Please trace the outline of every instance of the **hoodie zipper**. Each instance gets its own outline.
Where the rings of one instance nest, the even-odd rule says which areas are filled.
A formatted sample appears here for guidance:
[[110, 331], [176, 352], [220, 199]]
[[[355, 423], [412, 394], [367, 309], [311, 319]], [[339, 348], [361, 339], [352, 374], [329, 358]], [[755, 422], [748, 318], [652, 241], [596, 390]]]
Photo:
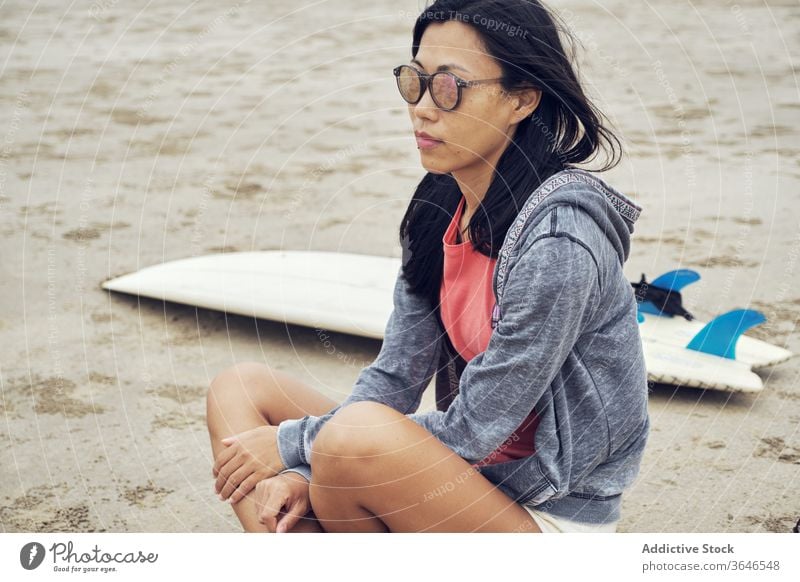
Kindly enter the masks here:
[[[553, 175], [542, 183], [528, 198], [512, 224], [505, 235], [494, 271], [493, 278], [493, 293], [495, 300], [491, 315], [491, 329], [496, 328], [502, 315], [501, 309], [499, 304], [502, 294], [498, 292], [499, 273], [504, 257], [507, 257], [514, 245], [522, 234], [522, 230], [533, 208], [538, 205], [540, 201], [535, 201], [535, 196], [539, 192], [556, 177], [574, 170], [566, 169]], [[522, 224], [519, 228], [519, 234], [512, 243], [510, 240], [510, 236], [523, 215]], [[530, 211], [524, 216], [530, 205]]]

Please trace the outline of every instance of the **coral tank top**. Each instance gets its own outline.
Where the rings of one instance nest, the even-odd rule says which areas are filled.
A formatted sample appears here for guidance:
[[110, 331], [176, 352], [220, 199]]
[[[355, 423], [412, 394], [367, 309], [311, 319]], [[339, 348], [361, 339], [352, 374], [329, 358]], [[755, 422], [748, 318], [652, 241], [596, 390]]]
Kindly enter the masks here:
[[[493, 271], [497, 259], [490, 258], [475, 250], [469, 241], [457, 242], [456, 236], [465, 204], [464, 195], [442, 239], [444, 254], [444, 268], [440, 293], [440, 307], [442, 320], [450, 340], [460, 355], [468, 361], [486, 349], [492, 332], [491, 313], [495, 303], [492, 286]], [[534, 438], [539, 419], [535, 411], [531, 411], [521, 425], [493, 452], [473, 467], [520, 459], [535, 453]]]

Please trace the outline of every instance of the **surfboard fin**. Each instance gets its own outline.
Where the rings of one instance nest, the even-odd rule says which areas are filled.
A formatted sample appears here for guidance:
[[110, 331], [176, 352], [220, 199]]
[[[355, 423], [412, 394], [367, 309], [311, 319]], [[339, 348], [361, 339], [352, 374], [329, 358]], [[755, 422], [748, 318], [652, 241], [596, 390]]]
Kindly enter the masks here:
[[674, 291], [680, 291], [685, 287], [699, 280], [701, 277], [696, 271], [688, 269], [679, 269], [667, 272], [654, 279], [650, 284], [657, 287]]
[[701, 352], [735, 360], [735, 348], [739, 337], [747, 330], [766, 321], [766, 317], [759, 311], [747, 309], [737, 309], [718, 316], [704, 326], [701, 331], [696, 334], [685, 348]]
[[661, 316], [671, 317], [675, 315], [681, 316], [690, 321], [695, 317], [682, 306], [682, 299], [679, 290], [690, 283], [697, 281], [700, 277], [697, 272], [686, 269], [681, 269], [665, 273], [652, 282], [647, 282], [643, 272], [639, 283], [630, 283], [635, 291], [639, 313], [648, 313]]

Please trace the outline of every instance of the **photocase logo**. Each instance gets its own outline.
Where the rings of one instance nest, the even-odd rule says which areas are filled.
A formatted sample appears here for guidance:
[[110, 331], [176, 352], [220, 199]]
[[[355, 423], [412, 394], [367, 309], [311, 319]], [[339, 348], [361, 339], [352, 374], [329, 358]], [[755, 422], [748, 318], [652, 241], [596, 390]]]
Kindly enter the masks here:
[[35, 542], [30, 542], [23, 546], [20, 552], [20, 562], [23, 568], [27, 570], [33, 570], [40, 566], [44, 559], [45, 555], [45, 549], [42, 544]]

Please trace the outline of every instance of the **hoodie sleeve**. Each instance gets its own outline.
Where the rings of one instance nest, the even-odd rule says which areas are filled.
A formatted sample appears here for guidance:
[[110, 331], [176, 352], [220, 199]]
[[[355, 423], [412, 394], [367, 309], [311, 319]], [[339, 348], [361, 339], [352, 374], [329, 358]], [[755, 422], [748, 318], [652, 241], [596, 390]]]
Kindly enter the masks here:
[[428, 300], [410, 292], [409, 285], [400, 267], [393, 291], [393, 309], [386, 326], [382, 346], [378, 356], [372, 364], [361, 371], [349, 396], [340, 404], [321, 417], [308, 415], [298, 419], [286, 419], [278, 425], [277, 438], [278, 452], [286, 468], [310, 463], [312, 442], [323, 425], [341, 408], [353, 402], [369, 400], [385, 404], [404, 414], [417, 410], [424, 392], [435, 372], [441, 349], [442, 332], [437, 317]]
[[302, 475], [310, 484], [311, 478], [311, 469], [310, 465], [301, 464], [297, 466], [285, 469], [280, 472], [280, 474], [292, 472]]
[[457, 454], [472, 464], [482, 460], [498, 447], [519, 427], [556, 376], [592, 315], [599, 285], [599, 273], [591, 253], [581, 244], [563, 236], [551, 235], [526, 245], [513, 267], [508, 272], [500, 306], [501, 317], [489, 340], [486, 350], [472, 358], [465, 367], [460, 378], [459, 392], [447, 410], [408, 414], [409, 418], [421, 425]]

